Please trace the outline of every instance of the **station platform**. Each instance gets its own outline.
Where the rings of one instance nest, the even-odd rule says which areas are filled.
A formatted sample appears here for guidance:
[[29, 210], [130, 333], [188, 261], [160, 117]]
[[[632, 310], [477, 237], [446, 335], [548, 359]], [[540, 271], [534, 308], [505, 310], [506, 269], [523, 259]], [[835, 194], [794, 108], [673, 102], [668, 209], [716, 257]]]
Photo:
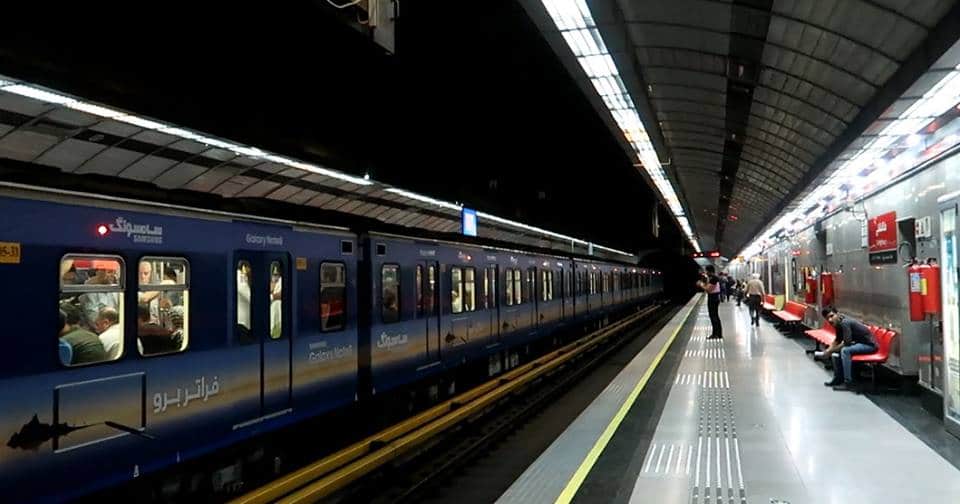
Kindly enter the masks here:
[[797, 344], [762, 319], [759, 327], [751, 327], [747, 307], [728, 302], [720, 304], [725, 340], [706, 340], [711, 330], [705, 300], [700, 295], [691, 300], [606, 388], [499, 498], [500, 503], [540, 502], [761, 503], [956, 502], [960, 492], [960, 470], [956, 461], [946, 460], [866, 396], [822, 386], [833, 375], [808, 357]]

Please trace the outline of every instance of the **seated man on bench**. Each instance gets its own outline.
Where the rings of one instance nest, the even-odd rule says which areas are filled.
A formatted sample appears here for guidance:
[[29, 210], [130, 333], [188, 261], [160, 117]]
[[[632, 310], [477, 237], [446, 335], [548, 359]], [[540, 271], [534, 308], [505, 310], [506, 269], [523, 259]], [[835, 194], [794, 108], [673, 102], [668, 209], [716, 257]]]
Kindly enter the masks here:
[[829, 307], [822, 310], [822, 315], [836, 330], [837, 337], [834, 342], [824, 351], [824, 355], [829, 355], [832, 359], [835, 378], [823, 385], [831, 386], [836, 390], [854, 390], [852, 374], [852, 355], [876, 353], [878, 347], [872, 333], [866, 325], [855, 319], [838, 313], [835, 308]]

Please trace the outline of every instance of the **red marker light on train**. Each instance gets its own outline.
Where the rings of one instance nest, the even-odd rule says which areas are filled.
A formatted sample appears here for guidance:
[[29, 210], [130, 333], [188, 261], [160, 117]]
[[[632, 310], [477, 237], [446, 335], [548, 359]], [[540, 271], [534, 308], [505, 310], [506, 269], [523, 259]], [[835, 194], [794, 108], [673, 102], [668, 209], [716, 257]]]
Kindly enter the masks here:
[[98, 236], [102, 237], [108, 235], [110, 231], [109, 227], [103, 224], [97, 226], [96, 231], [98, 235]]

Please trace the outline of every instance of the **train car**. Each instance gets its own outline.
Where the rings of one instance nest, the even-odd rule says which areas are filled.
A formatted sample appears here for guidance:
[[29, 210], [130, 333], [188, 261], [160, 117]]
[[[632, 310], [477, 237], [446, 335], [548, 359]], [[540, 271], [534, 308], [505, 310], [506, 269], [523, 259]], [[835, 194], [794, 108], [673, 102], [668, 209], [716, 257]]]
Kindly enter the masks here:
[[[0, 358], [0, 426], [9, 438], [0, 451], [0, 489], [9, 500], [63, 501], [142, 478], [319, 416], [378, 401], [392, 392], [446, 384], [456, 393], [457, 378], [467, 370], [485, 378], [521, 363], [535, 345], [552, 345], [552, 336], [607, 318], [654, 298], [651, 276], [629, 265], [572, 257], [233, 214], [46, 189], [4, 186], [0, 191], [0, 212], [10, 217], [1, 226], [0, 303], [8, 317], [2, 335], [7, 350]], [[214, 491], [241, 478], [242, 462], [210, 471]]]
[[341, 229], [283, 223], [112, 200], [53, 194], [2, 191], [0, 209], [8, 217], [0, 228], [0, 241], [17, 250], [0, 265], [0, 302], [7, 317], [2, 336], [6, 350], [0, 358], [0, 429], [9, 440], [0, 450], [1, 489], [9, 500], [63, 500], [124, 481], [215, 450], [259, 433], [354, 402], [357, 390], [357, 323], [346, 314], [356, 313], [354, 234]]

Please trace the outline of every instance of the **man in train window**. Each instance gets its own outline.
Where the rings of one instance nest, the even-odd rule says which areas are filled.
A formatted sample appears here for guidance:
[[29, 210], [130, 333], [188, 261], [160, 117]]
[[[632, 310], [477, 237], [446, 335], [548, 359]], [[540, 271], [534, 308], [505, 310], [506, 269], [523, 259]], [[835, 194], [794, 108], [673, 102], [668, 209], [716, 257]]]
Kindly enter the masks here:
[[122, 329], [119, 323], [119, 314], [116, 309], [109, 307], [104, 307], [100, 312], [95, 323], [96, 330], [99, 334], [99, 338], [105, 350], [107, 360], [112, 360], [118, 357], [122, 348]]
[[[80, 305], [83, 311], [83, 324], [90, 330], [95, 329], [97, 319], [101, 311], [106, 308], [117, 310], [119, 306], [119, 292], [86, 292], [79, 297]], [[120, 266], [116, 263], [111, 261], [95, 261], [96, 265], [95, 274], [84, 282], [85, 285], [118, 285], [117, 272], [115, 268]]]
[[851, 317], [838, 313], [836, 309], [832, 307], [822, 309], [822, 315], [836, 330], [836, 339], [823, 353], [831, 356], [835, 375], [833, 381], [825, 382], [825, 386], [830, 386], [837, 390], [854, 390], [852, 371], [852, 356], [855, 355], [876, 353], [878, 347], [869, 328], [861, 322]]
[[97, 335], [87, 330], [81, 326], [81, 311], [71, 303], [60, 303], [60, 309], [61, 325], [59, 335], [61, 342], [69, 346], [72, 351], [67, 353], [72, 356], [70, 362], [61, 362], [65, 365], [78, 365], [106, 360], [106, 353], [102, 344]]
[[138, 304], [138, 345], [141, 355], [149, 355], [160, 354], [178, 351], [182, 348], [182, 336], [151, 321], [150, 309], [148, 305], [144, 304]]

